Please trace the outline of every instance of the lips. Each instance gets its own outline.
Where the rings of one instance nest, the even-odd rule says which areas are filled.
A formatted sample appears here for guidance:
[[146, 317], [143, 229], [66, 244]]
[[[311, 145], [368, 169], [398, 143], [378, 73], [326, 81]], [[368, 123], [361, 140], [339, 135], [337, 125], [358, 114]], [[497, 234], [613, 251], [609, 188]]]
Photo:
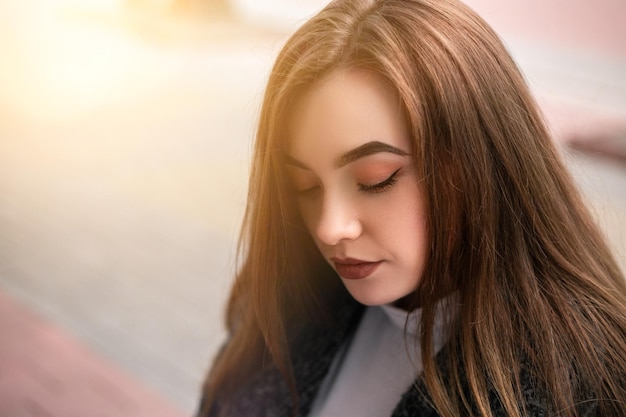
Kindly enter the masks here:
[[337, 272], [342, 278], [353, 280], [364, 279], [374, 272], [383, 261], [371, 262], [350, 258], [346, 258], [342, 259], [338, 258], [331, 258], [331, 260], [334, 264]]

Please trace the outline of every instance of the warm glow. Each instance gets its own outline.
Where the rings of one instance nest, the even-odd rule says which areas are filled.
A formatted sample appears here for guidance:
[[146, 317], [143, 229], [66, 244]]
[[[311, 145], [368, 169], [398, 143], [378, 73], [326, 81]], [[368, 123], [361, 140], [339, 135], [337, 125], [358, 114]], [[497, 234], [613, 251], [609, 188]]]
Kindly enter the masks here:
[[57, 0], [56, 4], [57, 3], [65, 7], [71, 7], [95, 10], [93, 9], [102, 10], [113, 10], [121, 8], [125, 2], [124, 0], [63, 0], [59, 1]]
[[33, 1], [31, 7], [23, 7], [14, 17], [14, 24], [1, 42], [8, 51], [10, 65], [2, 70], [1, 79], [4, 100], [21, 114], [37, 120], [67, 120], [103, 105], [109, 104], [137, 94], [156, 84], [163, 75], [163, 65], [153, 65], [157, 58], [153, 50], [139, 39], [132, 36], [122, 0], [66, 0], [52, 3]]

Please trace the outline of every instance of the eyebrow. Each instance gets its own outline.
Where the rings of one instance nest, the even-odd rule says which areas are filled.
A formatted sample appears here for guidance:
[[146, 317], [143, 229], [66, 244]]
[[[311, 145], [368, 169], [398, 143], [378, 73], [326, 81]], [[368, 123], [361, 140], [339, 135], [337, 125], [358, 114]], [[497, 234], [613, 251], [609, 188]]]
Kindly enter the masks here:
[[[335, 160], [334, 164], [336, 168], [340, 168], [359, 159], [375, 154], [385, 152], [407, 157], [409, 154], [403, 150], [388, 144], [378, 141], [370, 141], [341, 155]], [[305, 164], [285, 153], [284, 157], [286, 163], [302, 169], [310, 170], [310, 168]]]

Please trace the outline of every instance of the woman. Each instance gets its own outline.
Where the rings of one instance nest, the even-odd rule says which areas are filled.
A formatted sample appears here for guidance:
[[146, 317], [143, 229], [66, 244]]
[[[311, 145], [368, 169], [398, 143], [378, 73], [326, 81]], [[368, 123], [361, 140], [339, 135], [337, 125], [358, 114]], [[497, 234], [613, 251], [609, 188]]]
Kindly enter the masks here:
[[291, 37], [278, 57], [267, 85], [257, 136], [241, 250], [243, 261], [228, 303], [227, 324], [230, 336], [206, 380], [200, 416], [328, 416], [332, 415], [455, 416], [626, 416], [626, 282], [574, 188], [519, 71], [492, 30], [466, 6], [453, 0], [341, 0], [332, 2]]

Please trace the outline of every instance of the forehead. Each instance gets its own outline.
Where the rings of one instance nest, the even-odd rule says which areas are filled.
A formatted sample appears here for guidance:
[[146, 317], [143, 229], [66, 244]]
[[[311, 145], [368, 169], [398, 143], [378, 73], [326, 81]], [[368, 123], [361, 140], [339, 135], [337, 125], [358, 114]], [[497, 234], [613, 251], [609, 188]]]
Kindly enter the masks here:
[[370, 71], [359, 69], [346, 69], [336, 71], [316, 82], [297, 99], [291, 111], [287, 126], [287, 136], [286, 151], [292, 157], [304, 161], [321, 154], [336, 155], [346, 152], [370, 141], [380, 141], [391, 145], [410, 153], [412, 147], [408, 137], [406, 120], [397, 94], [384, 78]]

